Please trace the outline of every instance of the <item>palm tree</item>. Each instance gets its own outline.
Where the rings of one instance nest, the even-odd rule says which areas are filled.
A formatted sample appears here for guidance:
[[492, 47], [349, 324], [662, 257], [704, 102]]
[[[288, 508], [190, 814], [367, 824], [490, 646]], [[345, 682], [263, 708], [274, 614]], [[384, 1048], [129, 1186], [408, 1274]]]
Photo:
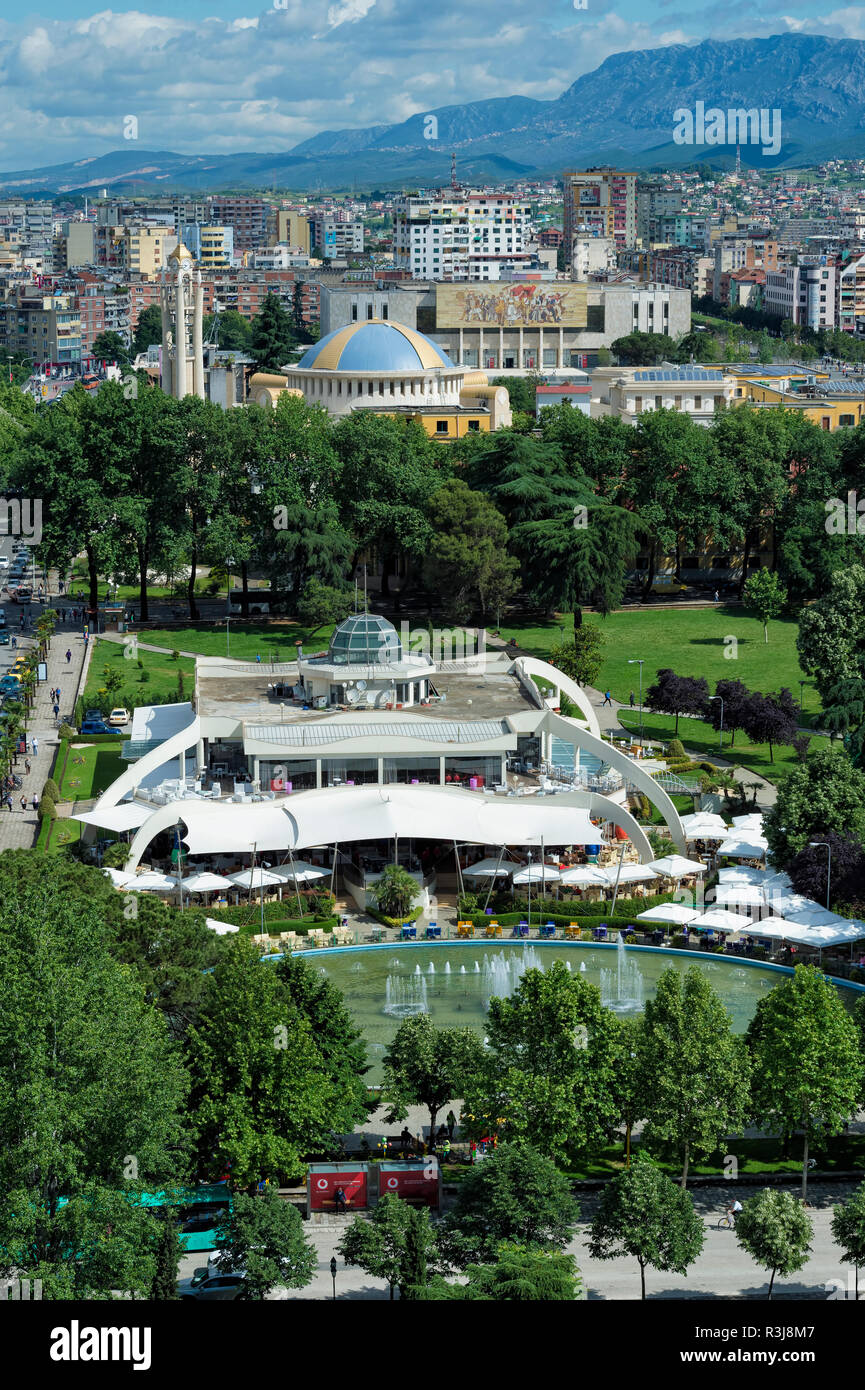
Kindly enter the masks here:
[[379, 909], [385, 916], [400, 917], [408, 913], [415, 898], [420, 895], [421, 889], [414, 877], [401, 866], [395, 864], [386, 866], [380, 878], [370, 885]]

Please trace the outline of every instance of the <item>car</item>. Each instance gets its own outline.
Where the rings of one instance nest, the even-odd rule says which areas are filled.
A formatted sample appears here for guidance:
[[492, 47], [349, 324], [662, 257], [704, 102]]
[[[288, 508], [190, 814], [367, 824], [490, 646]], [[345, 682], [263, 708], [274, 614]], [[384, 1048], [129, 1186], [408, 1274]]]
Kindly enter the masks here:
[[0, 554], [0, 568], [8, 568], [10, 563], [8, 556]]
[[118, 707], [111, 710], [108, 719], [108, 723], [113, 726], [122, 726], [127, 724], [129, 720], [129, 713], [124, 707]]
[[10, 635], [8, 631], [4, 626], [0, 630], [0, 645], [4, 646], [10, 644]]
[[16, 698], [20, 698], [23, 694], [23, 687], [20, 682], [13, 675], [7, 675], [0, 680], [0, 694]]
[[192, 1277], [179, 1280], [177, 1284], [178, 1298], [182, 1300], [219, 1301], [229, 1301], [236, 1300], [242, 1295], [246, 1282], [243, 1275], [231, 1274], [210, 1274], [206, 1267], [197, 1268]]
[[90, 720], [86, 719], [81, 722], [80, 731], [81, 735], [94, 735], [112, 733], [111, 727], [102, 720]]

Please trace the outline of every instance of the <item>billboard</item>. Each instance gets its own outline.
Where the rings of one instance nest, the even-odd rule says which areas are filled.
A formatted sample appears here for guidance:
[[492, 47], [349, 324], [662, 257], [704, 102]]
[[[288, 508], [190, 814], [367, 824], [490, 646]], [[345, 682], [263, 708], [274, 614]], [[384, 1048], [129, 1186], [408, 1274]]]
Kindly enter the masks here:
[[309, 1211], [335, 1211], [335, 1192], [340, 1186], [345, 1194], [347, 1211], [367, 1209], [368, 1201], [368, 1168], [364, 1163], [327, 1164], [310, 1164], [307, 1181]]
[[440, 1170], [437, 1160], [431, 1158], [418, 1161], [385, 1161], [378, 1164], [379, 1178], [379, 1198], [388, 1195], [394, 1195], [412, 1202], [438, 1208], [440, 1204]]
[[532, 282], [495, 282], [474, 286], [436, 285], [436, 329], [451, 329], [463, 327], [482, 327], [510, 329], [548, 327], [586, 328], [587, 286], [558, 281], [536, 281]]

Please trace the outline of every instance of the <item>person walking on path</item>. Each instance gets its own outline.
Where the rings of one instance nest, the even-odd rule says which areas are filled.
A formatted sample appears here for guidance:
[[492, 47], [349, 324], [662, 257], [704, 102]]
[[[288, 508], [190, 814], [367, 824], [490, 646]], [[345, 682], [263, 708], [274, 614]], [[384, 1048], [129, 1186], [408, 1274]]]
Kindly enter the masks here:
[[634, 709], [635, 705], [635, 698], [634, 693], [635, 692], [631, 691], [629, 697], [630, 708]]
[[12, 813], [13, 809], [12, 799], [8, 792], [4, 795], [4, 803], [7, 807], [10, 813]]
[[29, 759], [25, 757], [25, 771], [28, 776], [31, 772], [31, 764]]
[[37, 757], [38, 754], [38, 738], [34, 735], [31, 740], [32, 754]]
[[446, 1116], [446, 1120], [448, 1135], [448, 1139], [452, 1141], [454, 1136], [454, 1131], [457, 1123], [454, 1111], [451, 1109]]
[[604, 699], [602, 707], [608, 705], [612, 707], [611, 693], [609, 690], [605, 690]]
[[27, 806], [27, 800], [26, 795], [22, 793], [20, 800], [22, 814], [26, 814]]
[[71, 663], [72, 654], [71, 649], [67, 649], [66, 655], [66, 659], [67, 665]]
[[34, 813], [36, 813], [38, 809], [38, 797], [35, 791], [32, 795], [32, 808]]

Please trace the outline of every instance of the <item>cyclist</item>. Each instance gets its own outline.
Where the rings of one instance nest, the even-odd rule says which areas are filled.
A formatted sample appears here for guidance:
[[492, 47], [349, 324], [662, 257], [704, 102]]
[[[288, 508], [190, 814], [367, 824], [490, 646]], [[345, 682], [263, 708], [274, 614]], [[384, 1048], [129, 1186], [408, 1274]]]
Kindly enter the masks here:
[[727, 1215], [731, 1218], [734, 1227], [735, 1227], [738, 1214], [743, 1210], [742, 1204], [736, 1198], [727, 1209]]

